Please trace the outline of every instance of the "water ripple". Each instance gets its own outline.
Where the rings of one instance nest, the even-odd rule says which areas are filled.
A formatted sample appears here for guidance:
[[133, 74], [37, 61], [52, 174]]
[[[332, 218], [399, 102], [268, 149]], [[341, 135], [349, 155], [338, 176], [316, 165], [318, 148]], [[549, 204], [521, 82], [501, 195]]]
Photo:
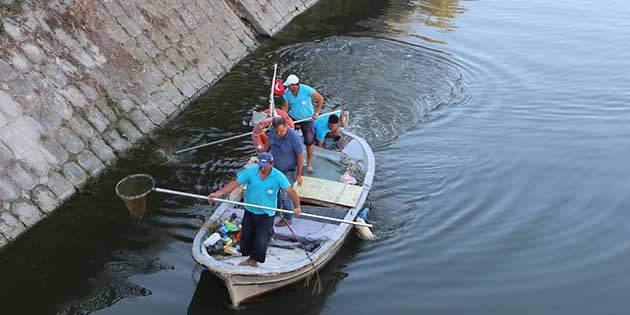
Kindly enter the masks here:
[[466, 91], [464, 72], [447, 54], [412, 44], [383, 39], [362, 37], [331, 37], [321, 41], [294, 44], [283, 47], [277, 51], [284, 61], [283, 73], [294, 73], [301, 77], [303, 82], [313, 86], [325, 96], [328, 106], [333, 107], [342, 104], [352, 112], [351, 123], [353, 130], [366, 137], [371, 144], [377, 147], [381, 144], [393, 140], [422, 121], [430, 120], [433, 112], [439, 109], [455, 105], [464, 105], [470, 98]]

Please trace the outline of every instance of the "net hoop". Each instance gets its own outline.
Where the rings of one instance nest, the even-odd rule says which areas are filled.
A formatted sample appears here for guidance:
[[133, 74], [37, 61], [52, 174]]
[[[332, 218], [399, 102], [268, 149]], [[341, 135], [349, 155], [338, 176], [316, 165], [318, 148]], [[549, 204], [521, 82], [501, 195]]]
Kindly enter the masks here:
[[155, 188], [155, 181], [150, 175], [144, 174], [134, 174], [126, 177], [119, 181], [115, 188], [116, 193], [124, 202], [130, 214], [135, 217], [140, 218], [143, 216], [146, 211], [146, 196]]
[[[155, 187], [155, 181], [151, 175], [145, 174], [133, 174], [135, 175], [130, 175], [124, 178], [118, 182], [115, 189], [118, 196], [124, 200], [132, 200], [146, 197]], [[134, 182], [147, 185], [147, 189], [139, 194], [129, 195], [126, 190], [126, 185], [132, 185]]]

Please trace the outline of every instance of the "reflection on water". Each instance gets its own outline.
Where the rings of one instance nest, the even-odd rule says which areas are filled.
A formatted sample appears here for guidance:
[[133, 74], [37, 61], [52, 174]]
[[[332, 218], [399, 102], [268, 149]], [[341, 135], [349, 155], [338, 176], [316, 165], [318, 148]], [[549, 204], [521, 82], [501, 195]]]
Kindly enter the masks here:
[[466, 10], [459, 4], [460, 0], [422, 0], [420, 1], [416, 1], [417, 5], [415, 12], [410, 15], [414, 17], [407, 21], [403, 21], [411, 24], [417, 22], [421, 22], [428, 26], [437, 28], [446, 32], [452, 31], [456, 28], [455, 19], [459, 14], [463, 14]]
[[128, 279], [135, 274], [143, 274], [154, 273], [164, 270], [170, 269], [171, 267], [161, 265], [154, 259], [150, 259], [142, 255], [138, 252], [130, 251], [119, 251], [114, 253], [111, 261], [105, 263], [101, 272], [91, 279], [92, 285], [91, 293], [80, 299], [71, 301], [62, 306], [56, 314], [63, 315], [89, 314], [97, 310], [109, 307], [116, 303], [122, 299], [147, 296], [151, 294], [151, 290], [140, 285], [136, 284]]
[[[358, 23], [364, 26], [371, 32], [376, 32], [380, 34], [389, 34], [389, 36], [409, 36], [419, 38], [427, 42], [445, 45], [447, 42], [440, 38], [444, 37], [439, 33], [446, 33], [451, 32], [457, 29], [456, 18], [467, 10], [459, 4], [460, 0], [393, 0], [388, 2], [388, 6], [382, 12], [378, 17], [367, 19]], [[418, 30], [418, 23], [430, 28]], [[431, 32], [437, 29], [437, 33]]]
[[[466, 8], [460, 4], [460, 0], [322, 0], [306, 14], [297, 17], [292, 24], [288, 25], [283, 32], [277, 35], [276, 40], [291, 42], [301, 42], [304, 34], [321, 38], [338, 35], [379, 36], [396, 36], [403, 35], [423, 38], [428, 42], [446, 44], [445, 40], [438, 38], [439, 34], [432, 34], [431, 30], [436, 30], [440, 33], [448, 33], [457, 29], [456, 19], [461, 15], [466, 12]], [[412, 24], [421, 23], [430, 29], [419, 29]]]
[[137, 285], [131, 282], [125, 282], [109, 281], [104, 288], [100, 288], [96, 295], [79, 301], [74, 301], [65, 306], [63, 306], [57, 314], [60, 315], [87, 315], [97, 310], [109, 307], [124, 298], [129, 298], [147, 296], [151, 294], [151, 291], [143, 287]]

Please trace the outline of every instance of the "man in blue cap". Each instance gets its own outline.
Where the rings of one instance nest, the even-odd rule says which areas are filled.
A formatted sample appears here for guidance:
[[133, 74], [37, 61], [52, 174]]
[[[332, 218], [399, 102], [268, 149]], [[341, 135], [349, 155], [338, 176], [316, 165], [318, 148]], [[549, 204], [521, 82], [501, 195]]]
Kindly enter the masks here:
[[[279, 189], [285, 190], [291, 198], [294, 204], [293, 212], [295, 216], [299, 216], [301, 212], [299, 197], [285, 176], [278, 170], [273, 167], [273, 157], [271, 153], [263, 152], [258, 155], [258, 163], [237, 173], [237, 178], [207, 197], [210, 202], [230, 192], [240, 185], [247, 185], [245, 203], [275, 208], [277, 204], [277, 198]], [[265, 262], [267, 248], [273, 232], [273, 226], [275, 211], [258, 208], [254, 206], [245, 206], [242, 224], [240, 245], [242, 256], [250, 256], [238, 265], [256, 267], [258, 262], [263, 263]]]

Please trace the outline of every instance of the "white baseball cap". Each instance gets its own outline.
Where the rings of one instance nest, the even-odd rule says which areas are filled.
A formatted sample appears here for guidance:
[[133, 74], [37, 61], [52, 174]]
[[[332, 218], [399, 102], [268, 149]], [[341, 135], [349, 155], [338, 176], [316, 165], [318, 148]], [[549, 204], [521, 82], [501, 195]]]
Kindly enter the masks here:
[[296, 75], [292, 74], [288, 76], [286, 80], [283, 84], [283, 85], [287, 86], [291, 84], [297, 84], [299, 82], [299, 78]]

